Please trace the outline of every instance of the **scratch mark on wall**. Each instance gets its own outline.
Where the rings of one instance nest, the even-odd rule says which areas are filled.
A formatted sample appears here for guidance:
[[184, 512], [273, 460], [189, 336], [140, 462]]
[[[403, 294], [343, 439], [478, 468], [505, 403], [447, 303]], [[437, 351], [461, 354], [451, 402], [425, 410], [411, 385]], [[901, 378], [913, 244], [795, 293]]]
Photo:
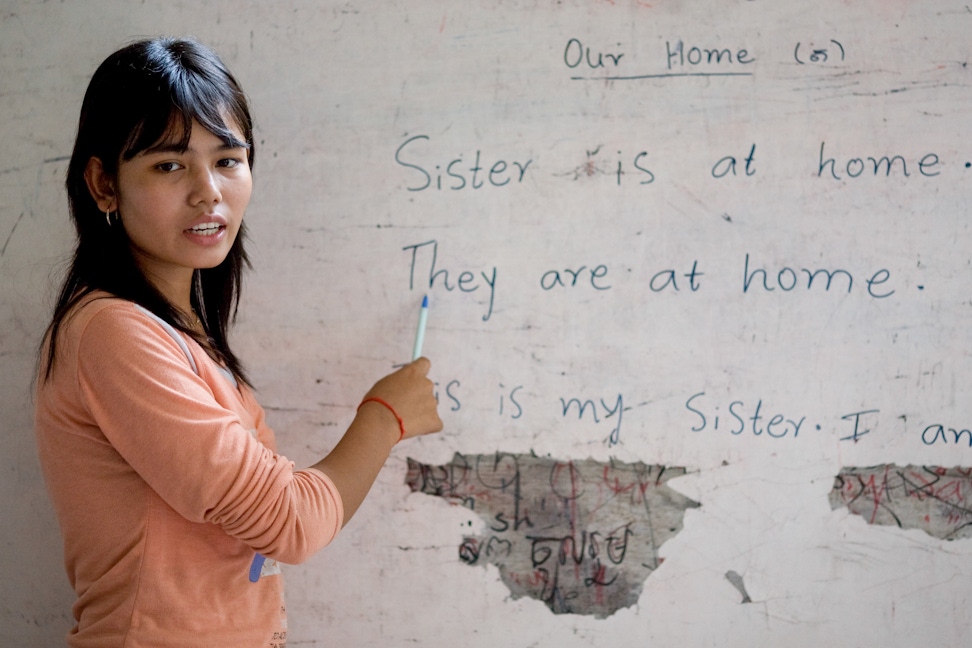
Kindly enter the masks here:
[[662, 563], [657, 549], [681, 530], [684, 511], [701, 505], [664, 485], [669, 479], [686, 474], [685, 468], [597, 460], [564, 461], [527, 454], [457, 455], [450, 463], [439, 466], [426, 465], [409, 458], [406, 482], [412, 491], [437, 496], [474, 511], [486, 524], [486, 532], [479, 536], [466, 536], [459, 547], [459, 559], [470, 565], [494, 564], [514, 598], [529, 597], [542, 601], [554, 613], [584, 614], [604, 618], [637, 602], [646, 578]]
[[24, 217], [25, 213], [21, 212], [13, 226], [10, 230], [4, 242], [2, 247], [0, 247], [0, 257], [4, 256], [11, 239], [13, 235], [21, 221]]
[[869, 524], [892, 525], [907, 529], [921, 529], [933, 537], [949, 540], [972, 537], [972, 509], [969, 502], [972, 497], [972, 468], [957, 467], [947, 468], [936, 466], [912, 466], [898, 467], [892, 463], [869, 467], [849, 467], [842, 469], [836, 478], [828, 499], [833, 510], [845, 506], [850, 512], [862, 516]]

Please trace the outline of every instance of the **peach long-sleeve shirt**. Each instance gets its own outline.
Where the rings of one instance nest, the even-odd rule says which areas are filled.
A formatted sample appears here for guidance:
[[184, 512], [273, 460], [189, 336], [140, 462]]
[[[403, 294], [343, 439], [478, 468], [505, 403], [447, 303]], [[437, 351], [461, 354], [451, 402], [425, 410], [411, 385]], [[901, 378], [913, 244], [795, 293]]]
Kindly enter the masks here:
[[[274, 562], [300, 563], [329, 542], [343, 525], [341, 497], [327, 475], [312, 469], [295, 471], [292, 463], [275, 452], [275, 438], [249, 388], [239, 386], [190, 337], [166, 328], [157, 318], [130, 302], [97, 293], [70, 312], [59, 332], [53, 375], [37, 383], [35, 427], [41, 463], [63, 535], [65, 568], [78, 597], [73, 610], [77, 625], [68, 636], [68, 644], [75, 647], [234, 646], [274, 647], [286, 645], [286, 620], [282, 581]], [[268, 559], [255, 583], [249, 578], [257, 551]]]

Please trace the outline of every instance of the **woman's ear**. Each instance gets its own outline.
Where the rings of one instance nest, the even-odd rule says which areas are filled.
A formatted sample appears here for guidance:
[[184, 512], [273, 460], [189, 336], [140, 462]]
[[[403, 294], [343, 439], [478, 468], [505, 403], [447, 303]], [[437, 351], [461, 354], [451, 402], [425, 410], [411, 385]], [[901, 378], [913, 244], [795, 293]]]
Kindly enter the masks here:
[[85, 170], [84, 177], [90, 193], [101, 211], [106, 212], [115, 211], [117, 207], [117, 198], [112, 179], [106, 172], [101, 160], [95, 156], [89, 159]]

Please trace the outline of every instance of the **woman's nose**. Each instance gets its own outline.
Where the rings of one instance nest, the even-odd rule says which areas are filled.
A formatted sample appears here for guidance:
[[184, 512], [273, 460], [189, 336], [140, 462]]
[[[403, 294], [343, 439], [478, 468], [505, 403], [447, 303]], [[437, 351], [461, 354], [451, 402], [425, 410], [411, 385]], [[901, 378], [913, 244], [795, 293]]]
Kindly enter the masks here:
[[212, 169], [206, 168], [198, 168], [192, 175], [193, 181], [192, 192], [190, 195], [190, 203], [194, 205], [197, 204], [215, 204], [221, 201], [221, 193], [218, 182], [218, 178]]

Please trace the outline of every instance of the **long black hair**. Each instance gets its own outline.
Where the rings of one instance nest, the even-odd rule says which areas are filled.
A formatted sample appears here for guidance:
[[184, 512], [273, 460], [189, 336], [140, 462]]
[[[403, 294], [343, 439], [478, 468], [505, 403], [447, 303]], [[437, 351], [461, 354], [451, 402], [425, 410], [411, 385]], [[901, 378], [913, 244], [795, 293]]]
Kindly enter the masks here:
[[243, 224], [226, 259], [218, 267], [194, 270], [191, 300], [205, 331], [205, 337], [195, 334], [185, 316], [148, 281], [136, 262], [128, 238], [120, 222], [112, 225], [100, 210], [85, 181], [85, 170], [91, 158], [99, 158], [108, 177], [117, 179], [118, 166], [172, 134], [181, 132], [182, 146], [187, 147], [194, 121], [231, 146], [238, 139], [226, 122], [229, 118], [241, 131], [248, 149], [248, 164], [252, 170], [255, 153], [252, 122], [246, 97], [238, 83], [214, 51], [191, 39], [162, 38], [135, 42], [110, 55], [97, 69], [90, 82], [83, 101], [75, 145], [67, 173], [66, 185], [71, 216], [77, 232], [77, 244], [72, 262], [60, 292], [49, 329], [45, 378], [49, 378], [55, 364], [57, 335], [64, 318], [80, 300], [97, 290], [137, 303], [197, 340], [241, 381], [246, 382], [242, 366], [228, 344], [227, 330], [237, 314], [243, 271], [250, 264], [244, 248], [245, 228]]

